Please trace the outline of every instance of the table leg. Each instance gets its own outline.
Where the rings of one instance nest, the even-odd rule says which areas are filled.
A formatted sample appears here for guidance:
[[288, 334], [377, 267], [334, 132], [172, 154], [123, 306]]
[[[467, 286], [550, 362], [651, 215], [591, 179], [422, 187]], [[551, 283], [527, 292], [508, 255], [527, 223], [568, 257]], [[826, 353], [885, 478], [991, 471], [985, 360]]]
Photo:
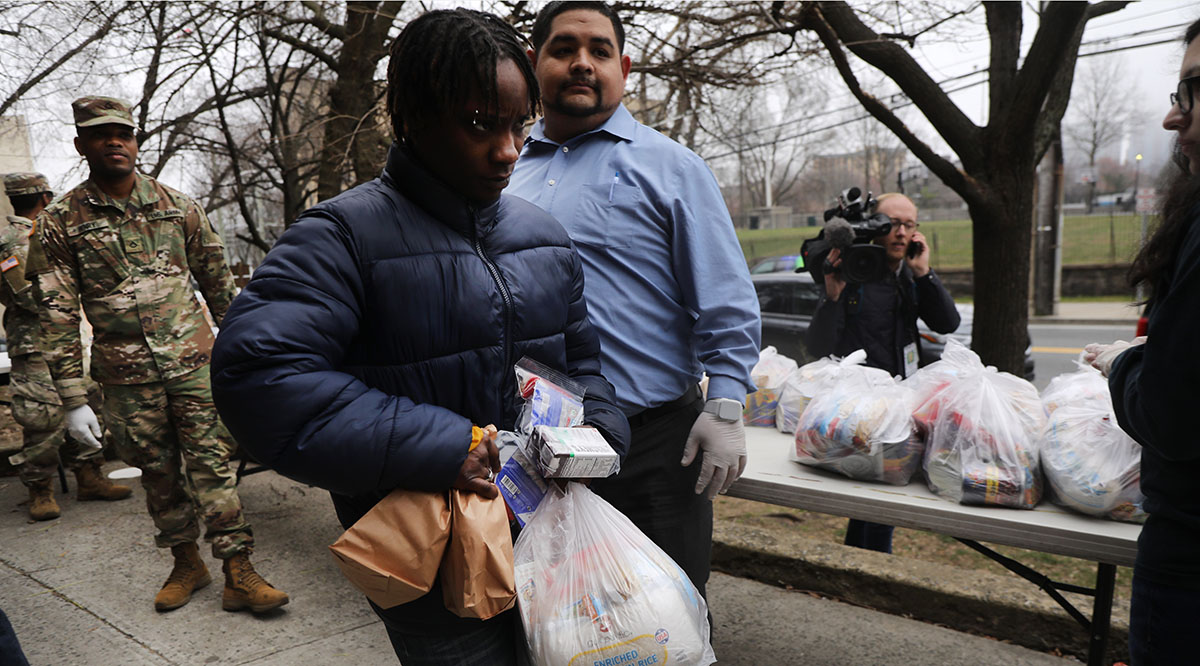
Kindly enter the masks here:
[[1099, 563], [1097, 571], [1089, 645], [1088, 666], [1103, 666], [1106, 662], [1106, 655], [1110, 630], [1112, 604], [1115, 586], [1116, 566], [1111, 564]]

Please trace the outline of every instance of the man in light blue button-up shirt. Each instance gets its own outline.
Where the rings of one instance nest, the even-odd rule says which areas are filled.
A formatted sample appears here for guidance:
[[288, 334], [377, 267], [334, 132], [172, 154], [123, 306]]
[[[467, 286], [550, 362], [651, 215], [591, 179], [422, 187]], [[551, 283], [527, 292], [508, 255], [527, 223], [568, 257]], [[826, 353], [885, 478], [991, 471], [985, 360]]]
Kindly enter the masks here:
[[[703, 160], [686, 148], [635, 120], [620, 101], [630, 66], [619, 17], [601, 2], [547, 4], [534, 22], [532, 55], [546, 113], [531, 130], [507, 191], [541, 206], [565, 225], [584, 262], [589, 317], [602, 338], [602, 371], [617, 389], [618, 403], [630, 418], [633, 440], [620, 474], [592, 485], [680, 564], [703, 594], [708, 577], [712, 529], [712, 497], [730, 486], [745, 467], [745, 439], [740, 415], [746, 394], [753, 389], [749, 374], [758, 357], [761, 328], [756, 295], [718, 184]], [[696, 386], [704, 373], [709, 377], [706, 402]]]

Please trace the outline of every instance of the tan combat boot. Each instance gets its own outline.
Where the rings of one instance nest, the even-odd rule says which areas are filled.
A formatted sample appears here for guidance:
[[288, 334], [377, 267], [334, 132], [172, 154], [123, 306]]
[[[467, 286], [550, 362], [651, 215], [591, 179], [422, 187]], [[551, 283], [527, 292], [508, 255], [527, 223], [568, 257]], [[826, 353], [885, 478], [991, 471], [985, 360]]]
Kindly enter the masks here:
[[225, 584], [222, 607], [227, 611], [236, 611], [248, 608], [255, 613], [262, 613], [282, 606], [290, 602], [287, 594], [270, 586], [253, 568], [246, 552], [241, 552], [224, 561]]
[[42, 521], [58, 518], [61, 514], [60, 509], [54, 498], [51, 478], [31, 481], [28, 485], [30, 497], [29, 504], [29, 515], [33, 520]]
[[175, 559], [173, 568], [167, 580], [155, 597], [155, 607], [157, 611], [169, 611], [187, 604], [193, 592], [206, 586], [211, 583], [211, 577], [201, 558], [195, 541], [170, 547]]
[[75, 475], [77, 483], [77, 500], [81, 501], [100, 500], [110, 501], [124, 499], [131, 496], [132, 490], [128, 487], [114, 484], [102, 474], [99, 461], [91, 461], [75, 471]]

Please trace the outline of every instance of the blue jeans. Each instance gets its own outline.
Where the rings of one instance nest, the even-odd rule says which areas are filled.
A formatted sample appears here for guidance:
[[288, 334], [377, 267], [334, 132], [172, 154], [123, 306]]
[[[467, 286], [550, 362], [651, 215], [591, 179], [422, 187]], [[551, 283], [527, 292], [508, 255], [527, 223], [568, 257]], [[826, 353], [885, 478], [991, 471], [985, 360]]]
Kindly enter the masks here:
[[21, 648], [13, 628], [4, 612], [0, 609], [0, 664], [7, 666], [30, 666]]
[[1196, 632], [1200, 625], [1200, 592], [1172, 586], [1161, 585], [1140, 577], [1135, 569], [1132, 586], [1129, 643], [1132, 666], [1147, 666], [1195, 663], [1196, 653]]
[[895, 527], [850, 518], [844, 541], [845, 545], [887, 553], [892, 553], [892, 538]]
[[403, 666], [518, 666], [524, 662], [518, 657], [525, 652], [523, 638], [517, 634], [522, 631], [520, 620], [516, 610], [512, 609], [486, 621], [479, 622], [471, 629], [465, 631], [453, 630], [446, 633], [436, 633], [424, 630], [410, 631], [392, 625], [386, 617], [381, 616], [396, 655]]

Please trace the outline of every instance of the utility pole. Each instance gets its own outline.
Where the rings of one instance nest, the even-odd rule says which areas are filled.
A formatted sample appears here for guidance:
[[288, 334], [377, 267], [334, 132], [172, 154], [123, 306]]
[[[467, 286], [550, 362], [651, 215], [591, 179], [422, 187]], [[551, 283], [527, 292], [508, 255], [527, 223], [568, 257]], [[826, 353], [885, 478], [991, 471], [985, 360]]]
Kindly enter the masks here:
[[765, 200], [765, 207], [770, 210], [773, 206], [773, 168], [772, 154], [766, 161], [765, 168], [764, 184]]
[[1033, 262], [1033, 315], [1044, 316], [1056, 314], [1061, 292], [1061, 262], [1063, 174], [1063, 154], [1060, 134], [1058, 134], [1047, 151], [1038, 171], [1036, 194], [1036, 205]]
[[[1147, 239], [1148, 215], [1143, 206], [1139, 187], [1140, 165], [1144, 155], [1137, 153], [1135, 157], [1135, 174], [1134, 189], [1135, 211], [1140, 212], [1140, 236], [1139, 249], [1144, 247]], [[1145, 300], [1143, 285], [1139, 283], [1136, 292], [1136, 298], [1139, 303]]]

